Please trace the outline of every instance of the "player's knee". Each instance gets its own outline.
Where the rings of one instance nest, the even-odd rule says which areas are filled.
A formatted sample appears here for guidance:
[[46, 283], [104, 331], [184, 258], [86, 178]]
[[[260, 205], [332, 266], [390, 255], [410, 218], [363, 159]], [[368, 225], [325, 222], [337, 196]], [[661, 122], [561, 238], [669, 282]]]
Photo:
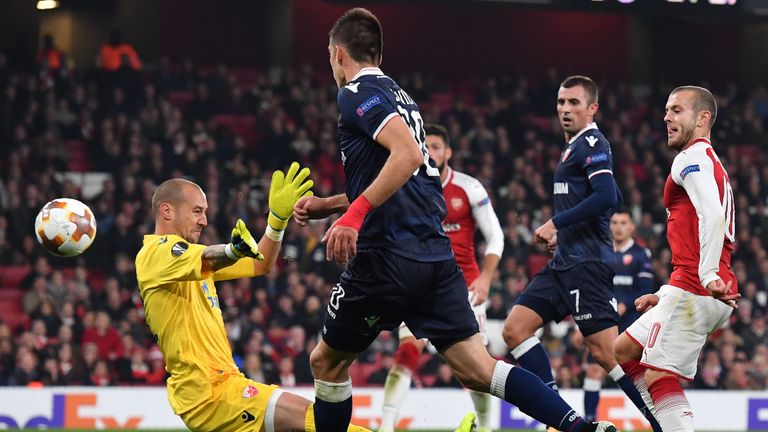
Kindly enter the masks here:
[[333, 379], [332, 375], [334, 369], [337, 369], [338, 364], [328, 355], [321, 350], [315, 349], [310, 355], [310, 366], [314, 377], [318, 379], [331, 380]]
[[488, 378], [483, 376], [483, 375], [480, 371], [469, 368], [459, 368], [454, 370], [455, 375], [458, 380], [465, 388], [476, 391], [488, 393], [490, 387], [490, 383]]
[[525, 329], [524, 326], [514, 322], [507, 321], [504, 327], [502, 332], [502, 336], [507, 346], [511, 349], [516, 347], [526, 340], [531, 337], [532, 334]]
[[418, 368], [420, 353], [420, 349], [411, 341], [403, 341], [398, 348], [395, 354], [395, 361], [397, 364], [407, 368], [413, 372], [416, 372]]
[[614, 341], [613, 345], [614, 355], [618, 363], [624, 363], [631, 360], [636, 360], [636, 355], [637, 347], [625, 334], [622, 334]]

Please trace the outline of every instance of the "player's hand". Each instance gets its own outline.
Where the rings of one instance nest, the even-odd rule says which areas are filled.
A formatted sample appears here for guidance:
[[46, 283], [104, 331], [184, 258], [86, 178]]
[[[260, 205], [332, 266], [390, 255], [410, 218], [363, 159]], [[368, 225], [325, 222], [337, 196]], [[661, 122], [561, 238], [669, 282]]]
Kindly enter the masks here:
[[299, 199], [294, 206], [293, 211], [294, 220], [301, 226], [306, 226], [309, 220], [316, 219], [321, 219], [329, 216], [334, 212], [326, 207], [330, 199], [326, 198], [321, 198], [313, 196], [310, 194]]
[[637, 311], [643, 313], [649, 310], [655, 306], [659, 303], [659, 296], [655, 294], [647, 294], [637, 298], [635, 301], [635, 307]]
[[727, 284], [721, 279], [719, 278], [707, 284], [706, 288], [714, 298], [723, 302], [734, 309], [738, 308], [737, 300], [742, 296], [738, 293], [730, 294], [732, 283], [734, 281], [730, 280]]
[[335, 261], [340, 264], [346, 264], [356, 255], [356, 245], [358, 233], [355, 229], [334, 223], [328, 230], [321, 241], [326, 243], [326, 256], [328, 261]]
[[265, 259], [259, 251], [257, 243], [245, 224], [242, 219], [238, 219], [232, 231], [231, 238], [231, 243], [227, 246], [234, 256], [238, 258], [250, 257], [260, 260]]
[[554, 239], [557, 232], [557, 229], [551, 219], [535, 230], [535, 239], [538, 243], [547, 244], [549, 249], [549, 243]]
[[547, 242], [547, 250], [550, 254], [554, 254], [556, 252], [557, 244], [557, 235], [555, 232], [555, 234], [549, 242]]
[[491, 279], [481, 275], [477, 278], [469, 285], [468, 290], [471, 294], [470, 301], [473, 307], [481, 304], [485, 302], [488, 297]]
[[624, 315], [627, 311], [627, 305], [622, 302], [619, 302], [617, 306], [617, 310], [618, 314], [620, 317]]
[[310, 189], [313, 185], [313, 180], [307, 180], [310, 174], [309, 168], [305, 167], [299, 171], [300, 166], [297, 162], [293, 162], [285, 174], [280, 170], [276, 170], [273, 174], [269, 192], [269, 202], [270, 214], [268, 218], [269, 225], [274, 229], [280, 231], [286, 228], [298, 201], [303, 197], [307, 197], [313, 195]]

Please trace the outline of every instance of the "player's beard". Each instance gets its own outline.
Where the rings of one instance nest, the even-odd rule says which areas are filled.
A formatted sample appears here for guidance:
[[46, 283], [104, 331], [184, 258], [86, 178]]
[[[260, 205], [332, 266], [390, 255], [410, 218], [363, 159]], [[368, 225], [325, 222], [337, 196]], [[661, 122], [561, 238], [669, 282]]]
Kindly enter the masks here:
[[681, 124], [678, 128], [678, 132], [676, 137], [668, 140], [668, 146], [674, 150], [681, 151], [693, 138], [695, 131], [695, 123], [691, 122], [690, 124]]

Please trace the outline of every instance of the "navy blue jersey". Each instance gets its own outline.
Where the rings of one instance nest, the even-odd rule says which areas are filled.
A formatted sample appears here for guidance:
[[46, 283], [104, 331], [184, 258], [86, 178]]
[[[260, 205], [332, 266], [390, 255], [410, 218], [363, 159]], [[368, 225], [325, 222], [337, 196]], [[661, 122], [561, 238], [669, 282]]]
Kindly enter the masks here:
[[[606, 175], [613, 177], [611, 146], [593, 122], [586, 128], [570, 140], [560, 159], [554, 175], [554, 215], [571, 209], [586, 199], [593, 191], [590, 181], [593, 176]], [[615, 209], [608, 209], [597, 216], [559, 229], [557, 233], [557, 248], [550, 265], [556, 270], [569, 268], [582, 262], [599, 261], [611, 265], [614, 257], [609, 229], [610, 217]]]
[[624, 304], [627, 308], [627, 312], [622, 317], [622, 322], [626, 316], [632, 323], [640, 314], [635, 310], [634, 303], [635, 299], [652, 291], [652, 283], [653, 279], [651, 253], [647, 248], [643, 248], [632, 241], [629, 245], [622, 250], [614, 252], [615, 258], [615, 263], [613, 266], [615, 273], [613, 282], [617, 301]]
[[346, 194], [350, 202], [356, 199], [376, 178], [389, 156], [389, 151], [374, 140], [389, 120], [399, 115], [409, 127], [424, 156], [424, 163], [404, 185], [384, 203], [370, 212], [367, 216], [358, 237], [357, 248], [361, 250], [376, 248], [387, 249], [400, 256], [424, 262], [442, 261], [453, 257], [449, 239], [442, 230], [441, 222], [447, 212], [437, 168], [430, 166], [424, 139], [424, 124], [416, 103], [390, 78], [385, 75], [377, 68], [365, 68], [352, 80], [339, 90], [337, 98], [340, 113], [339, 124], [339, 136], [341, 155], [346, 176]]

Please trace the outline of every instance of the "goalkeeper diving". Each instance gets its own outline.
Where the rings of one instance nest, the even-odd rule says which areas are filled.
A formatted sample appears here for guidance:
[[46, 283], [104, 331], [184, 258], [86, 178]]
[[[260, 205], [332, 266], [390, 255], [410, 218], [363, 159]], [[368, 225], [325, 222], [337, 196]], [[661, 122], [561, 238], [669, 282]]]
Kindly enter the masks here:
[[[151, 201], [156, 225], [154, 234], [144, 235], [143, 245], [136, 258], [136, 271], [147, 322], [164, 356], [169, 377], [167, 383], [169, 402], [175, 412], [192, 431], [251, 431], [262, 432], [315, 430], [313, 405], [308, 399], [281, 390], [276, 386], [259, 383], [245, 378], [235, 365], [222, 318], [215, 282], [239, 278], [260, 276], [269, 272], [276, 261], [284, 232], [293, 213], [293, 207], [301, 197], [311, 195], [310, 170], [294, 162], [285, 174], [280, 169], [273, 173], [269, 194], [269, 212], [267, 229], [258, 244], [242, 220], [238, 219], [232, 231], [231, 243], [206, 246], [196, 243], [207, 224], [207, 199], [201, 187], [188, 180], [177, 178], [165, 181], [156, 190]], [[348, 431], [367, 431], [361, 427], [350, 425]]]

